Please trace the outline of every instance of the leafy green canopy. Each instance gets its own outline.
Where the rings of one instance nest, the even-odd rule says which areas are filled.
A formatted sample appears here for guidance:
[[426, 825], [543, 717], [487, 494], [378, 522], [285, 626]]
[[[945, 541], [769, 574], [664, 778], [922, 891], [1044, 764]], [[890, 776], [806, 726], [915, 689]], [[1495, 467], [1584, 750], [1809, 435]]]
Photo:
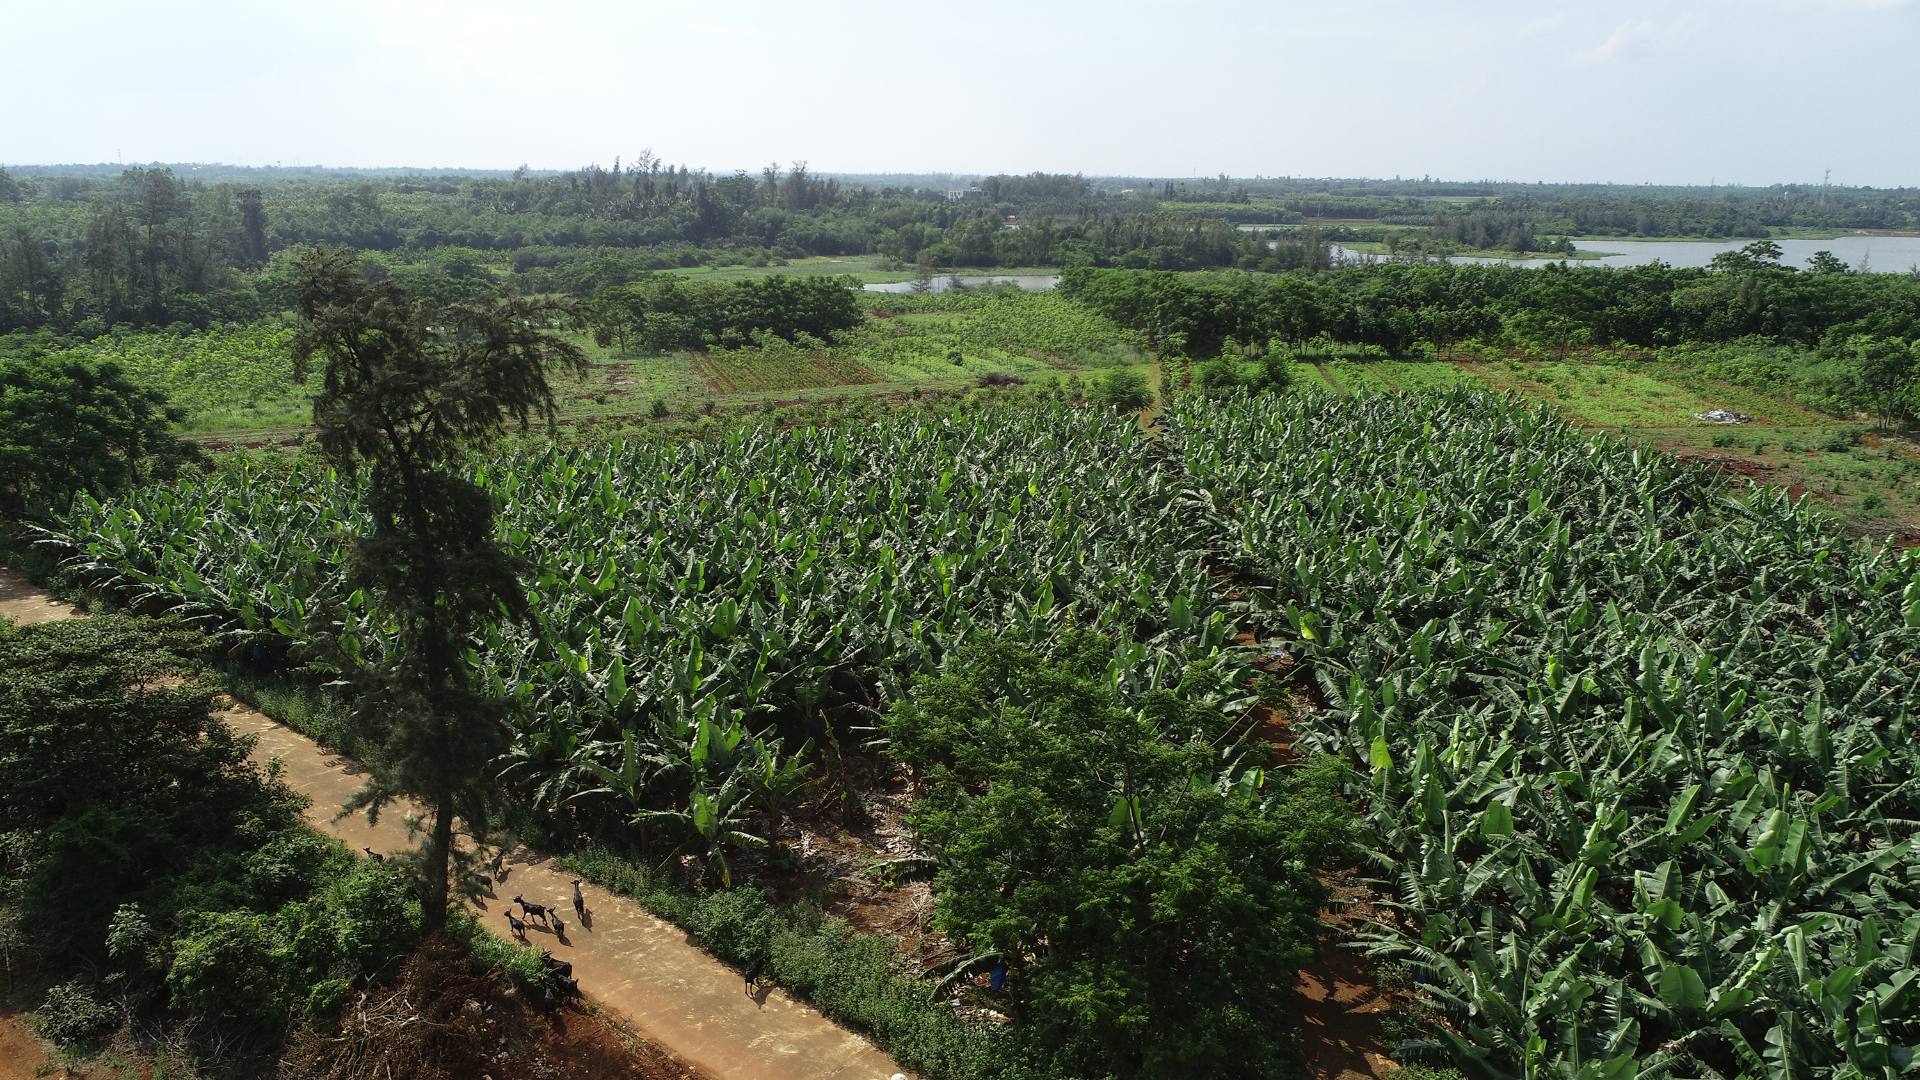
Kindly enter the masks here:
[[[476, 649], [487, 685], [517, 699], [506, 781], [544, 807], [566, 805], [574, 818], [611, 826], [638, 809], [686, 810], [696, 790], [716, 799], [736, 769], [778, 776], [779, 758], [831, 725], [860, 721], [876, 687], [884, 698], [970, 637], [1007, 631], [1042, 640], [1063, 624], [1087, 623], [1115, 637], [1133, 678], [1150, 684], [1229, 640], [1225, 615], [1210, 597], [1201, 551], [1185, 541], [1177, 499], [1135, 423], [1083, 410], [1052, 413], [998, 409], [935, 420], [901, 415], [832, 429], [747, 429], [711, 443], [675, 444], [660, 440], [508, 454], [472, 465], [471, 475], [501, 500], [500, 540], [535, 567], [528, 584], [540, 627], [487, 626]], [[341, 652], [376, 662], [395, 649], [395, 623], [348, 579], [343, 539], [367, 526], [339, 476], [320, 469], [272, 470], [245, 463], [199, 482], [145, 489], [135, 502], [86, 502], [68, 518], [65, 535], [96, 582], [215, 621], [242, 641], [290, 642], [303, 657]]]
[[[354, 983], [381, 971], [416, 936], [421, 916], [397, 870], [355, 861], [342, 846], [307, 830], [301, 820], [302, 797], [247, 763], [247, 744], [210, 713], [215, 690], [199, 673], [195, 657], [207, 642], [200, 634], [149, 620], [113, 616], [21, 628], [0, 621], [0, 920], [53, 977], [92, 975], [110, 982], [136, 1021], [192, 1016], [210, 1042], [236, 1038], [273, 1040], [297, 1017], [325, 1014]], [[87, 1037], [122, 1019], [87, 978], [55, 988], [41, 1014], [43, 1030], [64, 1041]]]
[[937, 924], [954, 940], [1009, 967], [1011, 1006], [1031, 1039], [1056, 1056], [1063, 1075], [1186, 1076], [1273, 1076], [1287, 1070], [1289, 992], [1294, 974], [1309, 955], [1324, 888], [1313, 875], [1342, 852], [1349, 815], [1336, 796], [1341, 768], [1334, 761], [1304, 772], [1269, 772], [1222, 755], [1233, 743], [1219, 698], [1229, 688], [1212, 669], [1196, 669], [1176, 687], [1148, 693], [1131, 705], [1111, 688], [1111, 643], [1089, 636], [1067, 638], [1051, 661], [1004, 639], [969, 645], [953, 656], [942, 675], [922, 681], [884, 720], [894, 754], [918, 771], [928, 790], [911, 821], [940, 866], [934, 882]]
[[649, 274], [632, 283], [608, 288], [596, 295], [592, 308], [596, 330], [605, 343], [617, 342], [623, 351], [663, 352], [679, 348], [736, 347], [764, 334], [790, 340], [804, 335], [818, 339], [860, 324], [865, 318], [851, 281], [840, 277], [775, 275], [727, 282], [691, 281], [674, 276]]
[[1902, 275], [1807, 273], [1764, 263], [1737, 263], [1714, 270], [1649, 265], [1615, 269], [1391, 264], [1311, 274], [1159, 273], [1077, 267], [1062, 271], [1061, 294], [1147, 336], [1155, 346], [1197, 357], [1215, 356], [1224, 341], [1298, 343], [1320, 337], [1402, 351], [1424, 344], [1443, 349], [1467, 340], [1559, 349], [1589, 345], [1654, 346], [1729, 341], [1750, 335], [1810, 344], [1862, 333], [1911, 341], [1920, 337], [1920, 282]]
[[135, 385], [118, 365], [53, 356], [37, 356], [21, 359], [0, 359], [0, 514], [33, 514], [59, 509], [78, 492], [100, 495], [127, 484], [173, 475], [180, 465], [196, 459], [197, 452], [171, 435], [170, 426], [185, 414], [167, 405], [164, 394]]

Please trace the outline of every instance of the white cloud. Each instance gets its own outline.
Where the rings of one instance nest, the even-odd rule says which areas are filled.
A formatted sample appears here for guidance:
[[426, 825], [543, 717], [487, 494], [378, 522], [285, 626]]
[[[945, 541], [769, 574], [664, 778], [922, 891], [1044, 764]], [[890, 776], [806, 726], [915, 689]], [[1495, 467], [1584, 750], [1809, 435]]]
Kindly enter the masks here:
[[1666, 19], [1637, 18], [1623, 21], [1598, 45], [1580, 54], [1580, 58], [1590, 63], [1604, 63], [1654, 52], [1670, 51], [1684, 44], [1704, 27], [1706, 21], [1696, 14]]

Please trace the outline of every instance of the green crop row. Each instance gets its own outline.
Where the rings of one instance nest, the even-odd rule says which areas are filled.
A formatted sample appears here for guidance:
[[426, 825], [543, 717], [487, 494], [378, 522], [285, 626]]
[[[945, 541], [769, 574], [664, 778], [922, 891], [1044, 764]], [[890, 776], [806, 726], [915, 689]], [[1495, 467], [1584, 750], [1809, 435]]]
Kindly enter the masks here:
[[1342, 754], [1362, 768], [1393, 917], [1377, 931], [1375, 951], [1413, 963], [1451, 1013], [1443, 1048], [1481, 1075], [1541, 1076], [1903, 1076], [1920, 1041], [1920, 757], [1911, 707], [1920, 667], [1920, 570], [1911, 559], [1853, 549], [1778, 491], [1740, 496], [1670, 458], [1579, 434], [1558, 418], [1479, 394], [1183, 402], [1171, 429], [1192, 493], [1246, 581], [1247, 613], [1268, 648], [1293, 651], [1327, 708], [1296, 720], [1298, 745]]
[[[637, 811], [677, 814], [720, 852], [755, 813], [776, 813], [805, 771], [795, 752], [807, 742], [870, 721], [872, 709], [973, 635], [1011, 633], [1038, 641], [1065, 625], [1090, 625], [1115, 637], [1118, 667], [1151, 684], [1228, 642], [1226, 618], [1212, 598], [1200, 551], [1183, 542], [1174, 487], [1153, 464], [1153, 449], [1129, 422], [1086, 411], [1047, 413], [992, 410], [943, 420], [905, 418], [789, 432], [755, 427], [707, 444], [651, 441], [510, 455], [477, 466], [477, 478], [499, 497], [506, 543], [535, 567], [528, 585], [540, 627], [496, 629], [476, 652], [484, 679], [525, 707], [504, 776], [540, 806], [564, 804], [622, 819]], [[222, 472], [105, 503], [82, 497], [52, 540], [76, 553], [70, 565], [126, 597], [200, 617], [238, 643], [286, 648], [306, 659], [376, 656], [390, 639], [343, 577], [344, 545], [355, 524], [351, 490], [326, 469], [235, 463]]]
[[[475, 467], [501, 503], [504, 539], [531, 562], [539, 628], [495, 632], [475, 653], [486, 676], [524, 705], [505, 779], [538, 804], [677, 817], [718, 853], [791, 794], [806, 766], [805, 742], [858, 727], [967, 639], [988, 631], [1041, 640], [1072, 624], [1113, 637], [1116, 677], [1144, 688], [1221, 649], [1236, 628], [1296, 658], [1297, 691], [1319, 702], [1292, 719], [1296, 747], [1339, 754], [1358, 765], [1389, 911], [1370, 948], [1411, 963], [1448, 1016], [1430, 1051], [1488, 1076], [1894, 1076], [1911, 1067], [1920, 1037], [1920, 759], [1910, 703], [1920, 679], [1920, 576], [1913, 558], [1856, 547], [1779, 492], [1736, 493], [1704, 472], [1487, 394], [1182, 398], [1163, 445], [1088, 412], [995, 410], [787, 431], [751, 427], [709, 444], [648, 442], [510, 454]], [[352, 500], [331, 474], [245, 465], [106, 505], [83, 498], [54, 537], [96, 581], [215, 622], [234, 639], [316, 655], [377, 653], [387, 638], [340, 576]]]

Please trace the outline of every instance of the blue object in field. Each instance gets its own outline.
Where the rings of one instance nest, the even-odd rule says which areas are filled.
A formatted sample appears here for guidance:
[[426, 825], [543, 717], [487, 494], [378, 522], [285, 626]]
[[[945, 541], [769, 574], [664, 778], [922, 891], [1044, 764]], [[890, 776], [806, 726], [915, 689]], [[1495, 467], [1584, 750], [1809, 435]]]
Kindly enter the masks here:
[[998, 961], [991, 972], [989, 983], [991, 991], [999, 991], [1004, 989], [1008, 972], [1004, 961]]
[[256, 642], [252, 644], [252, 659], [256, 666], [265, 666], [267, 659], [266, 651], [260, 643]]

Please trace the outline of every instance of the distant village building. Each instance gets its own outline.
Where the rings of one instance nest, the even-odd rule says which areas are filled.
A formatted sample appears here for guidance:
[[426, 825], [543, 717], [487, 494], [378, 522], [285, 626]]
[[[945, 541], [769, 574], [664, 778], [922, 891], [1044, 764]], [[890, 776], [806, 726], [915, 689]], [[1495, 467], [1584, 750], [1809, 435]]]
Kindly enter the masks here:
[[948, 202], [959, 202], [974, 197], [984, 196], [984, 191], [978, 186], [971, 186], [961, 189], [948, 189], [945, 194]]

